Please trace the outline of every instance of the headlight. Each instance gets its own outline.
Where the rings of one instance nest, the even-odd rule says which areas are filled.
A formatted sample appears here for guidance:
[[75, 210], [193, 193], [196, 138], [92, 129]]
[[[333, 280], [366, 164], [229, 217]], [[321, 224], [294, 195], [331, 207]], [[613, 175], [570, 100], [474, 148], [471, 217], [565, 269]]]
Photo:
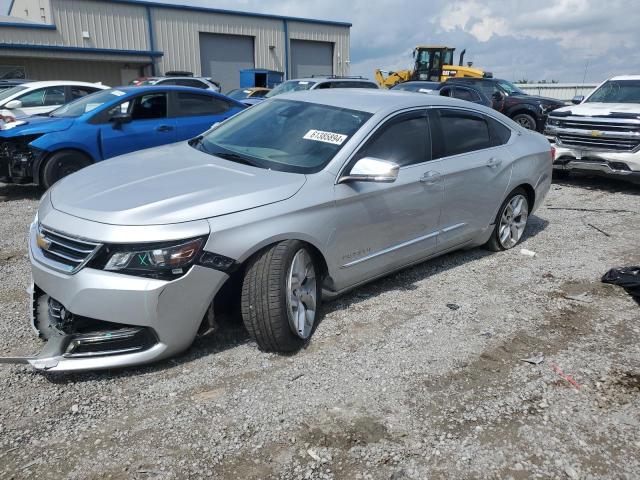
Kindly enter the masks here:
[[183, 275], [199, 256], [205, 243], [206, 236], [171, 244], [160, 244], [140, 246], [106, 246], [106, 262], [102, 268], [105, 270], [155, 278], [173, 278]]
[[550, 104], [541, 103], [540, 106], [541, 109], [543, 114], [547, 114], [552, 111], [558, 108], [560, 108], [561, 107], [557, 105], [552, 103]]

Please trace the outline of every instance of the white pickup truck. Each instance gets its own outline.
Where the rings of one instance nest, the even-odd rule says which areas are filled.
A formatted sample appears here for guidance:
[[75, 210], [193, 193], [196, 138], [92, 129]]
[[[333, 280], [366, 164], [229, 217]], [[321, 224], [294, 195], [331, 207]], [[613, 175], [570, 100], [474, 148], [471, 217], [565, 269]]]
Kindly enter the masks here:
[[608, 79], [599, 86], [587, 97], [577, 96], [572, 100], [573, 106], [561, 108], [550, 112], [546, 125], [545, 133], [555, 144], [556, 151], [553, 171], [560, 173], [575, 171], [589, 172], [624, 178], [640, 182], [640, 75], [633, 76], [619, 76]]

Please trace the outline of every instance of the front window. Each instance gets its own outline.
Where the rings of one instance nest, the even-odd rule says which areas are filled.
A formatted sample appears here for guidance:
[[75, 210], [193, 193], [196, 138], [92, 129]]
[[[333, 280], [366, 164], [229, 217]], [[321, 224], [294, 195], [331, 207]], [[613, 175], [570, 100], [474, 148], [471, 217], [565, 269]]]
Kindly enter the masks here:
[[102, 90], [93, 94], [88, 95], [67, 104], [57, 109], [50, 113], [50, 116], [57, 117], [78, 117], [120, 97], [126, 94], [125, 92], [115, 89], [108, 90]]
[[229, 119], [197, 141], [191, 144], [207, 153], [229, 160], [269, 169], [299, 173], [311, 173], [319, 171], [328, 163], [355, 132], [371, 117], [370, 113], [343, 108], [297, 101], [283, 100], [276, 100], [259, 104]]
[[501, 80], [497, 82], [500, 88], [509, 95], [513, 95], [515, 94], [522, 95], [526, 95], [526, 92], [525, 92], [510, 82], [502, 80]]
[[19, 86], [16, 86], [0, 91], [0, 102], [2, 102], [18, 93], [27, 89], [27, 87]]
[[273, 97], [281, 94], [295, 91], [308, 90], [317, 83], [316, 82], [305, 80], [291, 80], [283, 83], [278, 86], [269, 92], [265, 97]]
[[640, 80], [609, 80], [602, 85], [587, 98], [586, 103], [592, 103], [596, 102], [607, 103], [640, 103]]

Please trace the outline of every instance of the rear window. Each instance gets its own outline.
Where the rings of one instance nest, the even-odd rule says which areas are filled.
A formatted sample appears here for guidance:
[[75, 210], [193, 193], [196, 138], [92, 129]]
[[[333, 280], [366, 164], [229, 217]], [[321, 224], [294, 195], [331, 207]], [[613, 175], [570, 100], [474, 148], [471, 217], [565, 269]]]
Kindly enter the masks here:
[[279, 85], [268, 93], [265, 97], [272, 97], [281, 94], [295, 91], [308, 90], [312, 88], [317, 82], [308, 80], [289, 80]]
[[484, 118], [480, 115], [458, 110], [440, 109], [435, 113], [439, 116], [440, 131], [440, 138], [441, 144], [439, 149], [442, 156], [450, 156], [462, 154], [492, 147], [492, 142], [489, 127]]
[[187, 116], [210, 115], [215, 115], [224, 113], [230, 110], [231, 106], [229, 102], [209, 95], [204, 95], [180, 92], [177, 95], [177, 109], [176, 116]]

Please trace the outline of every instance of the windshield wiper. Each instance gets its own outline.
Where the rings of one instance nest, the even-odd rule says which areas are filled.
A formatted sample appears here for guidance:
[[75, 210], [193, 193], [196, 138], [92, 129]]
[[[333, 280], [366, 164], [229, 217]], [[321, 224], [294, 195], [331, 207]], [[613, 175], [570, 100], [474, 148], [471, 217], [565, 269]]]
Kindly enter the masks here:
[[221, 158], [239, 163], [256, 167], [259, 165], [249, 160], [245, 157], [235, 153], [229, 152], [207, 152], [213, 155], [217, 156]]

